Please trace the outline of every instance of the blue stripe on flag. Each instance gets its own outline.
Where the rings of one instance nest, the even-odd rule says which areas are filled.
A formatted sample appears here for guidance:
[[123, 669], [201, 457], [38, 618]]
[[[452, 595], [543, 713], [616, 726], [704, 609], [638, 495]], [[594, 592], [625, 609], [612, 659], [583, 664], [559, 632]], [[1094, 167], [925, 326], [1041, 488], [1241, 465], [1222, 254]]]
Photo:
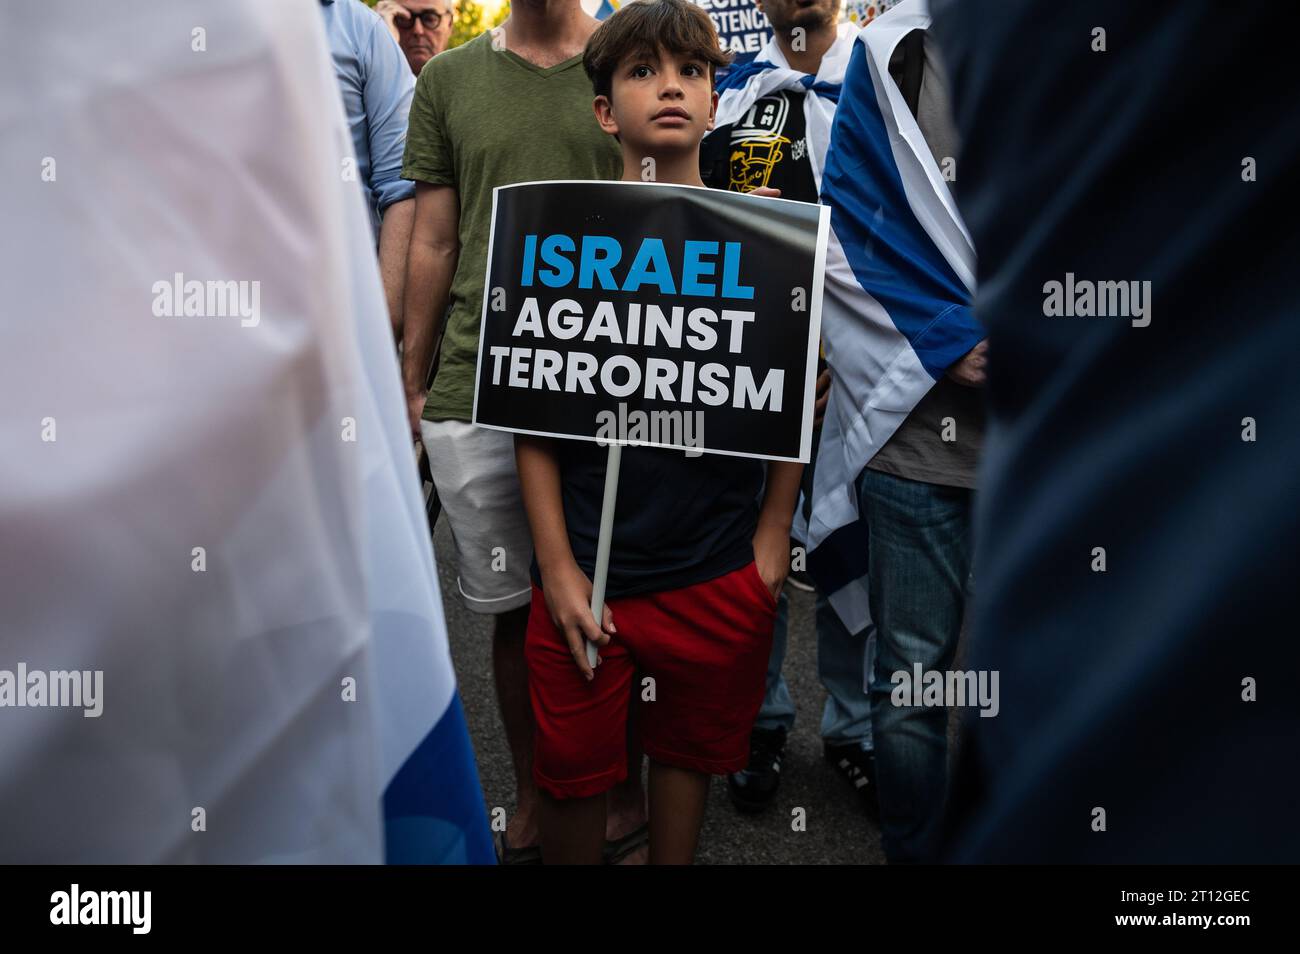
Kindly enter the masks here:
[[836, 84], [823, 81], [818, 83], [813, 75], [805, 75], [800, 81], [805, 88], [820, 96], [838, 104], [839, 99], [842, 92], [842, 84]]
[[872, 83], [864, 43], [854, 45], [834, 123], [823, 181], [822, 200], [832, 208], [832, 227], [859, 285], [883, 306], [898, 331], [906, 337], [927, 372], [936, 380], [986, 334], [974, 318], [967, 289], [916, 218], [909, 201], [891, 148], [889, 135]]
[[447, 710], [389, 783], [383, 798], [387, 864], [495, 864], [495, 856], [474, 757], [458, 693], [453, 695]]
[[719, 76], [716, 83], [716, 92], [721, 93], [729, 89], [743, 87], [750, 77], [765, 70], [776, 69], [775, 65], [769, 61], [753, 59], [747, 62], [739, 62], [729, 68], [724, 75]]
[[[738, 89], [744, 86], [751, 77], [766, 70], [777, 69], [776, 65], [769, 61], [756, 59], [746, 62], [738, 63], [730, 68], [726, 73], [719, 76], [716, 85], [716, 91], [720, 94], [731, 89]], [[817, 82], [813, 76], [807, 75], [800, 81], [805, 88], [821, 96], [838, 103], [842, 90], [841, 84]]]

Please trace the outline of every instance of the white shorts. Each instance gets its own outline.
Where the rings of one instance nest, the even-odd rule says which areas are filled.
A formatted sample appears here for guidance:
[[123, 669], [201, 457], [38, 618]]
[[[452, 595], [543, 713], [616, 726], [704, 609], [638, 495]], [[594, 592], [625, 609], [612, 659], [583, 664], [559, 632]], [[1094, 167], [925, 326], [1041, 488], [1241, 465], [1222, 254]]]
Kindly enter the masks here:
[[421, 421], [421, 433], [437, 495], [452, 532], [458, 564], [458, 587], [468, 609], [476, 613], [497, 614], [528, 605], [531, 598], [530, 564], [532, 559], [532, 543], [515, 463], [513, 435], [509, 432], [480, 428], [464, 421]]

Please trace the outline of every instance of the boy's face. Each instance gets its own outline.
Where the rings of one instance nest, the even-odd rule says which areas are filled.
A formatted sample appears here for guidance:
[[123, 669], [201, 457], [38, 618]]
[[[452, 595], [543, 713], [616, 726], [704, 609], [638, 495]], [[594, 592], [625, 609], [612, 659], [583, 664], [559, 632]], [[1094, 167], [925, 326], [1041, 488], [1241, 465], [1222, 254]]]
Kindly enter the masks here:
[[607, 133], [618, 135], [623, 145], [646, 155], [695, 149], [706, 132], [713, 127], [718, 96], [714, 93], [708, 62], [688, 54], [679, 54], [661, 49], [628, 56], [621, 61], [612, 78], [610, 97], [597, 96], [594, 105], [598, 121]]

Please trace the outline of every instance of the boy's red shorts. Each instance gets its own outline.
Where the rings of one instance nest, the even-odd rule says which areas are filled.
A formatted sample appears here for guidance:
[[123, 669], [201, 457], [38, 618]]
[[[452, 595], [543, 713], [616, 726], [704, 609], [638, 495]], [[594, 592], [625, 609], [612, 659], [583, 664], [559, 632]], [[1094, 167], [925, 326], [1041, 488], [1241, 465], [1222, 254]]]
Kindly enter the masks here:
[[[710, 774], [737, 772], [747, 764], [750, 732], [763, 698], [777, 602], [752, 563], [716, 579], [678, 589], [609, 600], [617, 632], [600, 652], [602, 660], [591, 683], [584, 679], [561, 632], [552, 624], [541, 589], [534, 587], [525, 645], [531, 697], [536, 720], [534, 776], [538, 785], [556, 798], [580, 798], [604, 792], [627, 776], [627, 719], [635, 675], [641, 677], [636, 686], [637, 720], [645, 753], [655, 761]], [[645, 701], [645, 677], [654, 678], [654, 701]]]

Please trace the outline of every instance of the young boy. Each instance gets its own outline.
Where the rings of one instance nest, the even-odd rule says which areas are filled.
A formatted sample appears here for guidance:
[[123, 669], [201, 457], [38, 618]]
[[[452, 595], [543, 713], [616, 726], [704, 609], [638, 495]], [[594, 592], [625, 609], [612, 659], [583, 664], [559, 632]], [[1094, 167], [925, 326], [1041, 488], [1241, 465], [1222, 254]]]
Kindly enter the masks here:
[[[649, 771], [650, 863], [692, 862], [711, 775], [736, 771], [746, 765], [750, 729], [763, 696], [778, 593], [789, 570], [788, 535], [803, 465], [779, 462], [764, 467], [759, 460], [636, 447], [623, 450], [603, 621], [597, 627], [590, 606], [607, 450], [593, 443], [516, 436], [516, 458], [535, 548], [534, 589], [525, 647], [537, 727], [534, 775], [542, 793], [540, 820], [544, 861], [551, 863], [599, 863], [604, 830], [605, 792], [627, 774], [626, 729], [633, 679], [639, 674], [637, 718]], [[650, 159], [658, 182], [700, 186], [699, 146], [715, 115], [714, 71], [729, 61], [705, 12], [687, 0], [645, 0], [623, 6], [590, 37], [583, 64], [594, 85], [596, 119], [621, 145], [625, 181], [641, 181]], [[601, 659], [594, 672], [586, 661], [586, 640], [600, 647]]]

